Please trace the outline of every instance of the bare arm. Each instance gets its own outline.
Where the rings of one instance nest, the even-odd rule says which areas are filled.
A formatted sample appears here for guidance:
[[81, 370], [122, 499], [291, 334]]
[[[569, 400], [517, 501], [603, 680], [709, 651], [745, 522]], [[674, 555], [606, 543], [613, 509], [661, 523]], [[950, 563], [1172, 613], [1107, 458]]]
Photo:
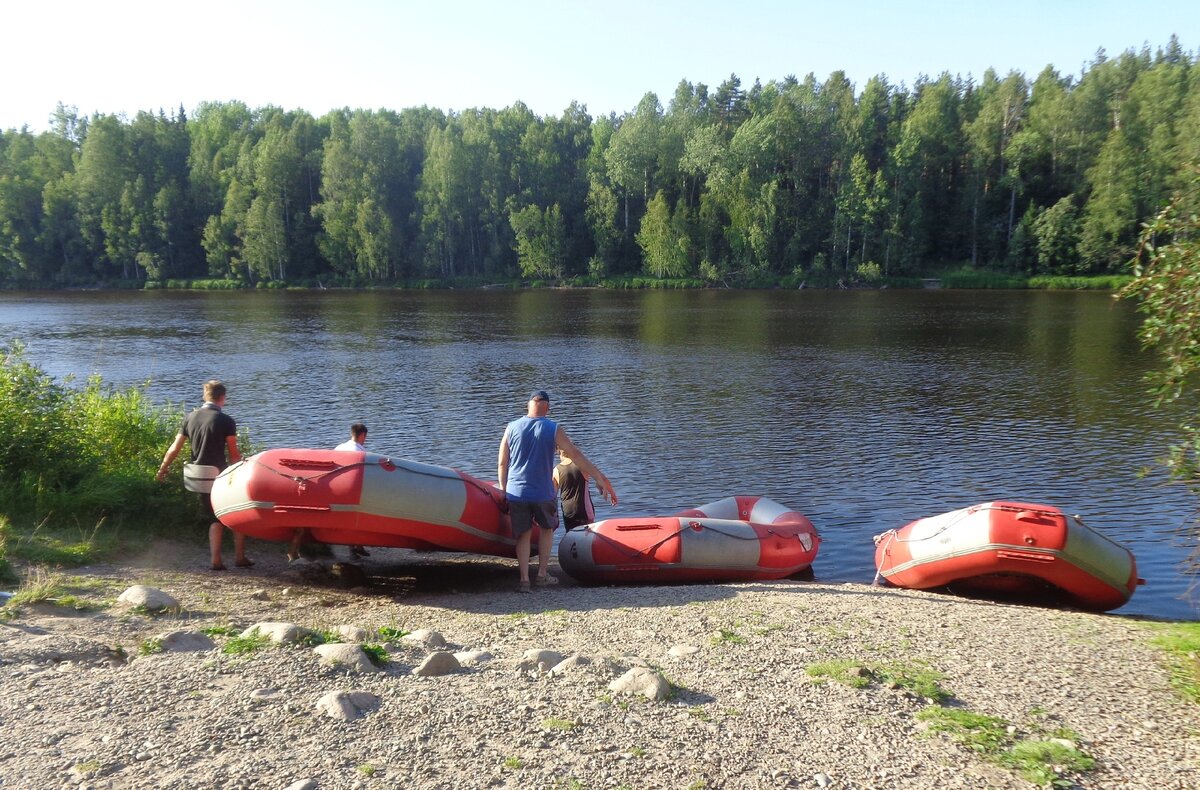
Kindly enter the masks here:
[[227, 437], [227, 448], [229, 459], [231, 463], [236, 463], [241, 461], [242, 457], [239, 451], [237, 443], [237, 438], [235, 435]]
[[178, 455], [184, 444], [186, 437], [182, 434], [177, 434], [172, 443], [166, 452], [156, 475], [156, 480], [160, 481], [164, 480], [168, 471], [170, 466]]
[[609, 480], [586, 456], [573, 442], [560, 425], [556, 434], [556, 446], [567, 453], [570, 458], [577, 464], [585, 475], [592, 478], [603, 496], [613, 505], [617, 504], [617, 496]]
[[502, 496], [504, 496], [506, 487], [509, 465], [509, 449], [507, 439], [507, 428], [499, 445], [497, 474], [498, 486]]

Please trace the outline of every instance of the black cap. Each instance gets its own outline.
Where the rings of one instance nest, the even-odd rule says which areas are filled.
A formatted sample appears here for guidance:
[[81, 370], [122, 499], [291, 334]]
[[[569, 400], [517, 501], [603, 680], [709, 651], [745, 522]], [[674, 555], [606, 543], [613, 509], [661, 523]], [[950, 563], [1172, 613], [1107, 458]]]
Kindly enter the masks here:
[[543, 400], [549, 403], [550, 398], [545, 390], [536, 390], [529, 396], [528, 400]]

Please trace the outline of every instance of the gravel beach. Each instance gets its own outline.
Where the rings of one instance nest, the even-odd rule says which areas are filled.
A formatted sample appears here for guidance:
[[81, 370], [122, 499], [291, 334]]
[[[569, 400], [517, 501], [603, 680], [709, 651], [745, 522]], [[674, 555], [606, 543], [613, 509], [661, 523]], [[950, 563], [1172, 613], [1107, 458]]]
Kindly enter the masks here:
[[[845, 584], [796, 581], [652, 587], [580, 587], [551, 565], [562, 584], [519, 595], [514, 561], [380, 549], [361, 564], [370, 584], [349, 589], [355, 573], [329, 574], [336, 558], [288, 566], [277, 546], [250, 542], [255, 568], [203, 571], [204, 549], [191, 543], [158, 542], [139, 559], [64, 571], [62, 582], [86, 607], [28, 604], [0, 621], [0, 779], [2, 788], [700, 788], [1017, 788], [1034, 786], [1018, 770], [932, 726], [920, 712], [937, 707], [995, 717], [1007, 745], [1054, 740], [1095, 759], [1090, 771], [1060, 766], [1059, 784], [1091, 788], [1200, 788], [1200, 707], [1176, 696], [1150, 621]], [[135, 583], [166, 592], [179, 608], [159, 613], [115, 601]], [[297, 625], [300, 630], [270, 627], [284, 642], [233, 652], [240, 633], [264, 623]], [[922, 672], [937, 679], [941, 701], [903, 679]], [[318, 653], [310, 631], [341, 635], [344, 646]], [[358, 641], [374, 646], [379, 665], [359, 660]]]

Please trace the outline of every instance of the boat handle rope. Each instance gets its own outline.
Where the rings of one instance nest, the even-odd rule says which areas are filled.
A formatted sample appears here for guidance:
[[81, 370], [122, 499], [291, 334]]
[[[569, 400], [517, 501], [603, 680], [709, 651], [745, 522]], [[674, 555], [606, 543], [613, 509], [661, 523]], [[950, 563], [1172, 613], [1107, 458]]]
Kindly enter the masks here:
[[[757, 535], [751, 537], [730, 533], [714, 527], [693, 520], [646, 548], [631, 551], [626, 547], [608, 536], [593, 529], [588, 528], [596, 537], [606, 542], [628, 558], [633, 559], [644, 555], [648, 556], [650, 552], [689, 529], [705, 529], [733, 539], [747, 541], [757, 541], [762, 539]], [[799, 542], [801, 537], [797, 532], [790, 535], [776, 532], [768, 527], [766, 533], [770, 536], [785, 538], [794, 538]]]
[[[383, 457], [373, 462], [359, 461], [348, 464], [337, 465], [308, 476], [292, 475], [283, 472], [255, 458], [248, 459], [277, 475], [296, 483], [299, 492], [303, 492], [306, 488], [308, 483], [334, 473], [344, 471], [358, 467], [364, 467], [372, 465], [400, 467], [389, 457]], [[458, 479], [477, 488], [495, 501], [496, 497], [493, 493], [496, 489], [490, 489], [473, 478], [467, 479], [460, 476]], [[407, 473], [441, 479], [450, 479], [445, 476], [407, 467], [403, 467]]]
[[[958, 523], [964, 518], [982, 510], [994, 510], [1012, 512], [1029, 512], [1051, 516], [1061, 515], [1074, 520], [1079, 524], [1092, 531], [1084, 522], [1081, 516], [1077, 514], [1066, 514], [1032, 508], [1020, 508], [1008, 506], [993, 506], [985, 508], [966, 508], [961, 516], [945, 524], [935, 532], [918, 538], [901, 538], [896, 529], [890, 529], [883, 533], [874, 537], [874, 542], [877, 546], [881, 544], [886, 556], [887, 545], [893, 541], [903, 543], [927, 540], [941, 534]], [[882, 572], [881, 564], [877, 569], [872, 585], [878, 587]]]

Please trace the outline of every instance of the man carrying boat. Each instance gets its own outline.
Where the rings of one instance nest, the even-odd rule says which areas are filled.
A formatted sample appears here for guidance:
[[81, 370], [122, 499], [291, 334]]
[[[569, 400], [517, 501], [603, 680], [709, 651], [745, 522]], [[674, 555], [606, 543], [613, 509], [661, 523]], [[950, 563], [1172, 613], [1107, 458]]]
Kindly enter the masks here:
[[[227, 399], [226, 386], [217, 379], [206, 381], [203, 390], [204, 404], [186, 416], [178, 434], [166, 452], [156, 476], [160, 482], [165, 479], [170, 466], [180, 452], [185, 441], [190, 441], [191, 463], [222, 470], [227, 466], [226, 452], [231, 463], [242, 460], [237, 444], [236, 425], [234, 419], [221, 411]], [[211, 485], [211, 479], [206, 487], [198, 490], [205, 516], [212, 519], [209, 529], [209, 538], [211, 553], [211, 569], [215, 571], [226, 570], [221, 554], [223, 526], [215, 517], [209, 492]], [[234, 532], [235, 564], [239, 567], [251, 567], [254, 563], [245, 556], [245, 535]]]
[[539, 526], [537, 586], [556, 585], [557, 579], [548, 575], [548, 559], [551, 551], [554, 531], [557, 527], [556, 492], [553, 480], [554, 455], [557, 448], [571, 457], [583, 473], [594, 480], [605, 499], [615, 505], [618, 499], [609, 480], [575, 445], [562, 427], [547, 417], [550, 407], [550, 398], [544, 390], [536, 390], [527, 399], [527, 415], [511, 422], [506, 428], [499, 446], [498, 467], [499, 486], [508, 504], [513, 533], [517, 541], [516, 548], [520, 577], [519, 592], [530, 592], [529, 563], [532, 527]]

